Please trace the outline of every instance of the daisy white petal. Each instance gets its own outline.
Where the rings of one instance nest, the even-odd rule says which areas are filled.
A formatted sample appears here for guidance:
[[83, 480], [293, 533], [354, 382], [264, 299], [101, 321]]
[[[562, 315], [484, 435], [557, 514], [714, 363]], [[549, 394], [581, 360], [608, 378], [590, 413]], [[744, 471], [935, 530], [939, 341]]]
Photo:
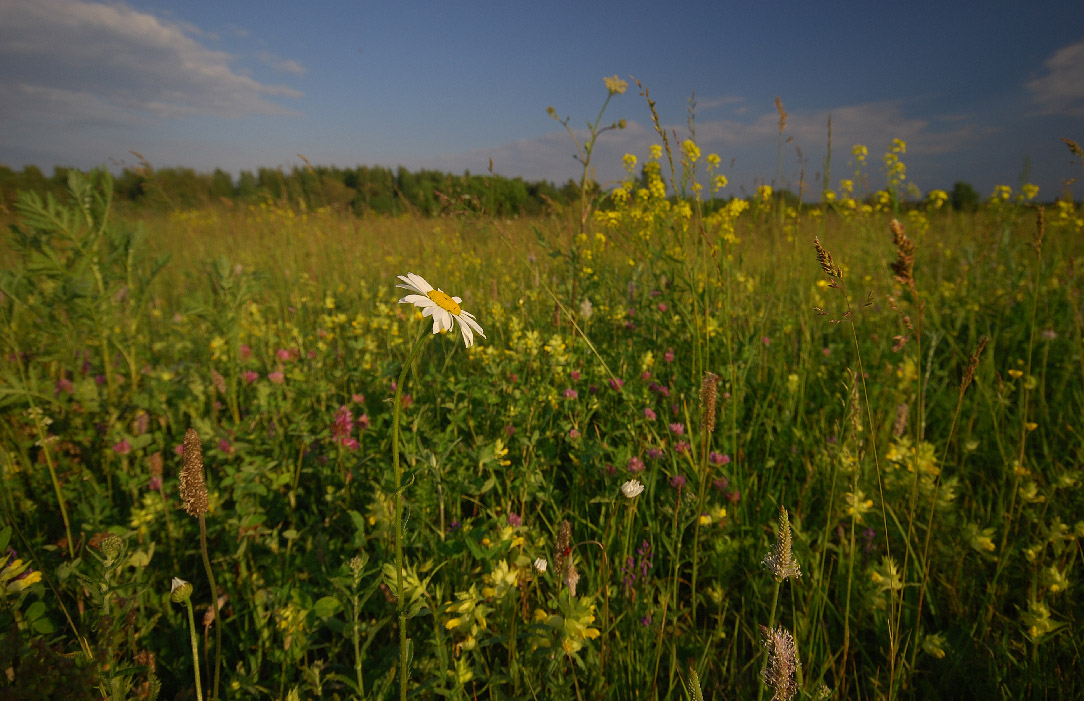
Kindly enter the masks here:
[[410, 272], [406, 276], [397, 276], [401, 283], [395, 286], [412, 292], [400, 298], [399, 303], [412, 304], [422, 310], [422, 316], [432, 316], [434, 335], [443, 331], [451, 331], [457, 321], [466, 347], [473, 346], [475, 332], [485, 339], [485, 334], [474, 316], [460, 307], [462, 297], [452, 296], [439, 289], [435, 289], [422, 277]]

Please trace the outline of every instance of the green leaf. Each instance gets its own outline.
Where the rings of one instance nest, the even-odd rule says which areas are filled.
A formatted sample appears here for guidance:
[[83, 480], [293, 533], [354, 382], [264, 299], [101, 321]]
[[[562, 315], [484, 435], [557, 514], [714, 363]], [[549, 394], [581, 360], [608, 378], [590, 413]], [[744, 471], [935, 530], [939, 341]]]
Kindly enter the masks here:
[[342, 604], [337, 598], [330, 596], [325, 596], [315, 602], [313, 609], [314, 613], [322, 619], [327, 619], [339, 612], [342, 608]]
[[7, 526], [0, 530], [0, 552], [6, 549], [10, 540], [12, 530], [11, 526]]

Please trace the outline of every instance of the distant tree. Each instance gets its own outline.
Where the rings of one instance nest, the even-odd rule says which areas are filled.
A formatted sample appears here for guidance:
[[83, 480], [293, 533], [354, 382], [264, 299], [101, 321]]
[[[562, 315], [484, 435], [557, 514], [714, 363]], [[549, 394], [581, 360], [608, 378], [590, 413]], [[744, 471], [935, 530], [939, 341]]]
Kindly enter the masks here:
[[235, 191], [232, 178], [229, 174], [217, 167], [211, 175], [210, 190], [210, 196], [215, 199], [222, 199], [233, 198], [235, 195]]
[[244, 200], [253, 200], [258, 193], [259, 189], [256, 177], [251, 171], [242, 170], [239, 175], [237, 190], [237, 197]]
[[958, 180], [954, 185], [950, 195], [950, 201], [952, 206], [955, 211], [974, 211], [978, 207], [981, 200], [979, 193], [969, 184]]

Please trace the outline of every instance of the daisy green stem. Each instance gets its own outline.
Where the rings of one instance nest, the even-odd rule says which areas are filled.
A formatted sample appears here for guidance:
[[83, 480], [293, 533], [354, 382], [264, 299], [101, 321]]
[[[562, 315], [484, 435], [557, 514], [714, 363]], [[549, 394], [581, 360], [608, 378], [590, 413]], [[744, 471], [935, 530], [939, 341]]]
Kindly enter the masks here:
[[426, 328], [415, 341], [406, 360], [403, 365], [397, 382], [393, 406], [392, 443], [393, 461], [395, 480], [395, 504], [394, 509], [395, 531], [396, 585], [400, 646], [399, 662], [400, 670], [400, 700], [405, 701], [407, 697], [407, 676], [408, 642], [406, 631], [406, 614], [403, 582], [402, 511], [402, 492], [404, 488], [402, 482], [402, 470], [399, 457], [399, 432], [401, 416], [401, 401], [403, 389], [408, 373], [424, 341], [432, 334]]

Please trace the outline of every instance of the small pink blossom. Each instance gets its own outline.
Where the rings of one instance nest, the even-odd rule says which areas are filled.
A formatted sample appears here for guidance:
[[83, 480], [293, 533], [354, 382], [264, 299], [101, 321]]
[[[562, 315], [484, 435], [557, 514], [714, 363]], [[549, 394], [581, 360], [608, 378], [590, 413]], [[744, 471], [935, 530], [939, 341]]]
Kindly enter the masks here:
[[663, 312], [665, 312], [664, 313], [668, 311], [668, 307], [666, 303], [659, 303], [657, 306], [658, 311]]
[[291, 358], [291, 354], [289, 350], [282, 348], [276, 351], [276, 356], [278, 360], [282, 362], [288, 362]]
[[218, 446], [221, 451], [227, 455], [232, 453], [233, 449], [231, 445], [227, 439], [223, 438], [219, 442]]
[[247, 384], [251, 384], [256, 381], [259, 377], [259, 373], [250, 370], [243, 373], [242, 376], [243, 381]]
[[579, 438], [581, 435], [580, 431], [574, 428], [569, 431], [569, 438], [574, 439]]
[[676, 489], [680, 489], [684, 487], [687, 481], [684, 475], [679, 474], [672, 477], [669, 481], [670, 486]]
[[664, 354], [664, 360], [668, 363], [672, 363], [675, 359], [675, 355], [672, 348], [667, 350]]
[[729, 464], [731, 460], [729, 455], [712, 451], [709, 455], [709, 461], [715, 465], [724, 465]]
[[636, 456], [629, 457], [626, 468], [630, 473], [637, 473], [642, 472], [645, 468], [644, 464], [640, 458]]
[[675, 444], [674, 447], [675, 451], [683, 455], [689, 455], [691, 448], [690, 444], [686, 441], [682, 441]]
[[131, 452], [131, 445], [126, 439], [122, 439], [122, 440], [116, 443], [112, 446], [112, 450], [117, 454], [122, 456], [127, 455]]
[[275, 384], [280, 384], [280, 385], [284, 383], [285, 376], [283, 372], [279, 370], [272, 372], [267, 375], [268, 380]]
[[570, 388], [566, 388], [563, 393], [563, 396], [567, 399], [578, 399], [578, 392], [574, 389]]
[[61, 393], [72, 394], [74, 390], [74, 385], [72, 381], [62, 376], [56, 383], [54, 389], [54, 395], [58, 395]]
[[646, 420], [653, 421], [657, 418], [656, 414], [650, 407], [647, 407], [643, 410], [643, 414]]
[[642, 381], [646, 381], [650, 380], [652, 374], [648, 371], [644, 371], [641, 375], [641, 379]]
[[509, 512], [507, 518], [507, 524], [513, 527], [518, 527], [522, 526], [522, 517], [514, 512]]
[[240, 356], [242, 360], [246, 360], [252, 357], [252, 351], [251, 347], [243, 343], [240, 347]]
[[577, 370], [573, 370], [570, 372], [570, 376], [572, 380], [579, 380], [581, 376], [580, 372]]
[[610, 386], [616, 391], [620, 392], [623, 386], [624, 382], [621, 378], [611, 378], [609, 381]]
[[680, 423], [670, 423], [669, 426], [669, 430], [676, 435], [683, 435], [685, 430], [684, 424]]
[[365, 402], [365, 397], [361, 394], [356, 393], [352, 395], [351, 400], [353, 403], [360, 404]]

